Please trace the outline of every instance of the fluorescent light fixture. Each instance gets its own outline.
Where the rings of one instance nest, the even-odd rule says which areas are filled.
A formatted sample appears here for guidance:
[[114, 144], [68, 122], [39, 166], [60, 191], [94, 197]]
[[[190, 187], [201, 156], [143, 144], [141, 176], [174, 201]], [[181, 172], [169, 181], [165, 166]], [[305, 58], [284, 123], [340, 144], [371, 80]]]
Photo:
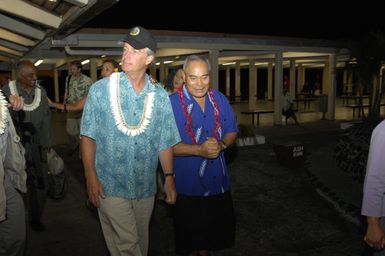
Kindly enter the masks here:
[[268, 65], [268, 63], [266, 62], [259, 62], [261, 63], [256, 63], [253, 65], [258, 66]]
[[230, 65], [234, 65], [237, 63], [235, 62], [230, 62], [226, 63], [221, 64], [224, 66]]
[[80, 63], [83, 65], [90, 63], [89, 62], [91, 61], [88, 59], [85, 60]]
[[36, 67], [40, 65], [40, 64], [44, 62], [42, 61], [44, 60], [40, 59], [38, 60], [34, 63], [34, 67], [35, 65]]
[[155, 65], [158, 66], [160, 65], [160, 62], [156, 62]]
[[101, 55], [101, 59], [102, 58], [106, 57], [105, 53], [104, 55]]
[[175, 61], [165, 61], [162, 63], [166, 64], [173, 63]]

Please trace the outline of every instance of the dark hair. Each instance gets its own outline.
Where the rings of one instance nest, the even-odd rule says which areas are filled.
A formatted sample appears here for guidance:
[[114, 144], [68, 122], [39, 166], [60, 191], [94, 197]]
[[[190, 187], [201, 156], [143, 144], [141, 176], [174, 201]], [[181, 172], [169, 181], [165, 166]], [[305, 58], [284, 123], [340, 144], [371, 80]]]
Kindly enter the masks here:
[[119, 63], [113, 59], [107, 59], [103, 61], [103, 64], [107, 63], [111, 63], [113, 65], [114, 71], [115, 69], [119, 70]]
[[174, 89], [174, 85], [173, 80], [174, 82], [174, 77], [176, 74], [176, 69], [175, 71], [174, 69], [170, 71], [165, 79], [163, 83], [164, 85], [165, 90], [168, 92], [172, 92]]
[[16, 65], [16, 73], [19, 73], [24, 66], [29, 65], [33, 65], [31, 61], [27, 60], [23, 60], [19, 61]]
[[75, 60], [70, 62], [70, 66], [74, 66], [73, 65], [77, 67], [78, 69], [82, 69], [82, 65], [80, 61], [79, 60]]

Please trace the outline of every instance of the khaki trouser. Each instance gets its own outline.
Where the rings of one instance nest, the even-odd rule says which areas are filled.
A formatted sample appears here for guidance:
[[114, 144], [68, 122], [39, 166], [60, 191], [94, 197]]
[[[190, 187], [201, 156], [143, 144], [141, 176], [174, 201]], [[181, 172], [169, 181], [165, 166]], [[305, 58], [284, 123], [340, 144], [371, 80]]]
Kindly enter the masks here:
[[79, 145], [80, 127], [81, 118], [77, 119], [68, 118], [66, 124], [66, 130], [68, 134], [69, 140], [69, 145], [71, 150], [72, 150], [76, 149]]
[[154, 196], [139, 200], [131, 200], [114, 197], [108, 197], [100, 200], [99, 217], [105, 240], [111, 256], [121, 255], [140, 256], [146, 256], [148, 251], [149, 229], [149, 224], [154, 206]]

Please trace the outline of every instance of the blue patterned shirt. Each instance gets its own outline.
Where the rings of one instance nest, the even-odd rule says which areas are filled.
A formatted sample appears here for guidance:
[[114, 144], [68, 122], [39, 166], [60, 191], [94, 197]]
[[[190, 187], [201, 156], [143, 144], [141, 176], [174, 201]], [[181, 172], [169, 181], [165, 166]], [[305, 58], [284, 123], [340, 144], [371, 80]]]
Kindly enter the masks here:
[[97, 176], [102, 184], [106, 196], [133, 199], [148, 198], [156, 193], [155, 171], [157, 167], [159, 151], [169, 148], [178, 143], [180, 139], [167, 92], [158, 84], [153, 84], [146, 75], [144, 89], [137, 95], [124, 72], [120, 72], [120, 104], [126, 123], [130, 126], [136, 126], [140, 121], [144, 107], [145, 96], [150, 92], [155, 92], [154, 105], [150, 122], [144, 132], [136, 136], [129, 136], [118, 130], [112, 112], [109, 88], [110, 76], [98, 81], [91, 87], [83, 113], [80, 135], [86, 136], [94, 140], [96, 144], [96, 155], [95, 164]]
[[[174, 157], [174, 168], [176, 187], [177, 192], [184, 195], [197, 196], [204, 196], [215, 195], [226, 192], [230, 187], [230, 183], [223, 150], [216, 159], [208, 159], [197, 156], [180, 156]], [[202, 111], [199, 105], [185, 87], [183, 87], [183, 92], [188, 110], [192, 117], [192, 130], [198, 144], [203, 144], [209, 136], [214, 138], [215, 119], [213, 106], [208, 95], [206, 95], [205, 112]], [[219, 110], [220, 127], [219, 134], [219, 140], [223, 139], [224, 135], [228, 133], [238, 132], [236, 117], [234, 112], [225, 96], [218, 91], [214, 90], [213, 94]], [[182, 141], [186, 144], [194, 144], [186, 128], [187, 119], [178, 93], [174, 93], [170, 96], [175, 118]]]

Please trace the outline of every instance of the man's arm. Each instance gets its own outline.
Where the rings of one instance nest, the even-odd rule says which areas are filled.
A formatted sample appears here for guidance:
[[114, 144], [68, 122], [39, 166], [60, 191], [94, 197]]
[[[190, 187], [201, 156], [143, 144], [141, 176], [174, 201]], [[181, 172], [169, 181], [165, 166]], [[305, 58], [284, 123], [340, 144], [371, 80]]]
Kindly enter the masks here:
[[200, 156], [206, 158], [217, 158], [221, 151], [226, 149], [229, 146], [234, 143], [238, 133], [234, 133], [230, 133], [226, 134], [222, 140], [218, 141], [214, 138], [208, 138], [204, 143], [199, 145], [191, 144], [186, 144], [182, 142], [179, 143], [173, 147], [173, 151], [174, 155], [179, 156]]
[[85, 170], [85, 174], [87, 189], [88, 196], [90, 201], [95, 207], [99, 207], [99, 202], [100, 198], [105, 198], [102, 186], [96, 174], [95, 161], [96, 145], [95, 141], [88, 137], [82, 135], [81, 140], [81, 148], [83, 165]]
[[162, 150], [160, 151], [159, 156], [160, 163], [161, 163], [165, 179], [164, 190], [165, 188], [166, 196], [166, 202], [170, 204], [174, 204], [176, 200], [177, 195], [175, 185], [174, 179], [173, 164], [173, 152], [172, 148], [167, 148], [169, 149]]

